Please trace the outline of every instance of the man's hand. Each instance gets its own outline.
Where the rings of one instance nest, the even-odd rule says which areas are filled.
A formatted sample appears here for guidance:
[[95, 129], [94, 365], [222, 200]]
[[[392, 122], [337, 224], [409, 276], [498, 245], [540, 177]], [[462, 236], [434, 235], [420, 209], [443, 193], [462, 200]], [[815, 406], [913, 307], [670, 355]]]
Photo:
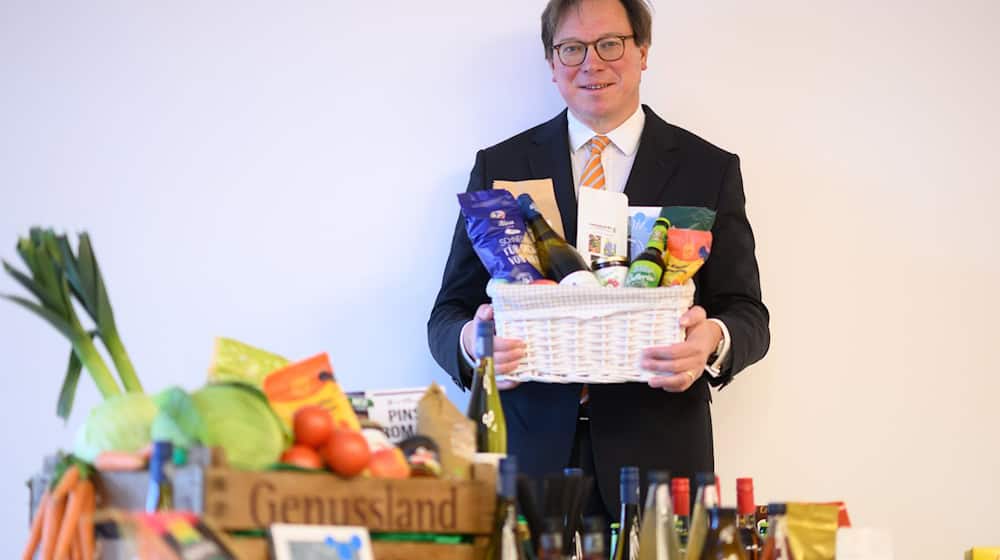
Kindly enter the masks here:
[[[525, 345], [521, 340], [497, 337], [493, 338], [494, 353], [494, 366], [496, 375], [504, 375], [513, 372], [525, 356]], [[469, 356], [475, 357], [475, 339], [476, 331], [480, 322], [493, 320], [494, 316], [492, 305], [484, 304], [477, 309], [474, 319], [462, 329], [462, 344]], [[497, 386], [499, 390], [511, 389], [519, 385], [518, 381], [502, 379], [497, 381]]]
[[703, 373], [709, 357], [723, 338], [721, 328], [713, 322], [707, 321], [706, 311], [700, 306], [694, 306], [681, 317], [680, 325], [686, 329], [686, 340], [669, 346], [656, 346], [643, 349], [640, 358], [640, 367], [646, 370], [657, 372], [662, 375], [657, 375], [648, 381], [649, 386], [663, 389], [670, 392], [682, 392], [690, 388]]

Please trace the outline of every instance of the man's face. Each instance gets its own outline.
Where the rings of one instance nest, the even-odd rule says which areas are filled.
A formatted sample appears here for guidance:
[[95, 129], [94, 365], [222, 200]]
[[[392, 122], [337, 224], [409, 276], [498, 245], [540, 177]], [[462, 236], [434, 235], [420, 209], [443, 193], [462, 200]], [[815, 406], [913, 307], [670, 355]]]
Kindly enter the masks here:
[[[610, 131], [626, 120], [638, 107], [641, 72], [646, 69], [647, 45], [639, 48], [631, 37], [625, 41], [624, 55], [616, 61], [606, 62], [598, 56], [593, 46], [589, 46], [585, 61], [580, 66], [565, 66], [554, 51], [551, 63], [553, 79], [569, 108], [576, 117], [596, 132], [602, 133]], [[585, 0], [575, 7], [567, 10], [558, 25], [553, 38], [555, 46], [570, 40], [590, 43], [608, 36], [631, 36], [633, 32], [626, 11], [619, 0]]]

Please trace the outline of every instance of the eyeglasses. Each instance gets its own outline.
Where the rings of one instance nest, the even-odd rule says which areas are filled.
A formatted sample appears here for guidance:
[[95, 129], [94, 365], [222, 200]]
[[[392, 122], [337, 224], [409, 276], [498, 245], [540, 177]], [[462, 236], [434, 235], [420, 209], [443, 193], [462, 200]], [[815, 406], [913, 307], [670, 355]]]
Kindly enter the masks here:
[[585, 60], [590, 46], [593, 46], [598, 57], [604, 61], [609, 62], [617, 61], [624, 56], [626, 39], [633, 38], [634, 34], [625, 36], [611, 36], [602, 38], [590, 43], [586, 43], [579, 41], [568, 41], [552, 46], [564, 66], [580, 66]]

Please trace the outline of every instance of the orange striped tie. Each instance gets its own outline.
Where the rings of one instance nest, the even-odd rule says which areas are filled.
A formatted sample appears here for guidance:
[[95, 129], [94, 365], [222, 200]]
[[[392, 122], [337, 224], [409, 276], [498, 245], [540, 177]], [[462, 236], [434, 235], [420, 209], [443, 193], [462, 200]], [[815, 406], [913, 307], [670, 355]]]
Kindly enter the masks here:
[[601, 189], [605, 189], [605, 181], [604, 170], [602, 162], [602, 152], [610, 145], [610, 141], [606, 136], [600, 135], [596, 135], [590, 141], [590, 148], [591, 152], [590, 157], [581, 175], [580, 184], [583, 187]]

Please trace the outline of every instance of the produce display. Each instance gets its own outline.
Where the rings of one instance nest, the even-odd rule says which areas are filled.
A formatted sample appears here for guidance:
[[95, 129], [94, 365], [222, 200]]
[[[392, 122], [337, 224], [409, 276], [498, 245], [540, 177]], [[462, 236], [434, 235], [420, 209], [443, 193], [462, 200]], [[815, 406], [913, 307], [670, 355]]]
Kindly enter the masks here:
[[[436, 477], [442, 473], [435, 441], [423, 435], [413, 436], [393, 446], [379, 425], [366, 419], [363, 426], [337, 381], [325, 352], [296, 362], [230, 338], [216, 338], [205, 385], [190, 391], [176, 385], [147, 393], [122, 342], [90, 236], [81, 232], [75, 247], [68, 237], [47, 229], [35, 228], [16, 245], [26, 272], [3, 260], [3, 268], [30, 294], [1, 296], [43, 319], [69, 341], [69, 360], [56, 406], [58, 417], [69, 418], [80, 376], [85, 368], [104, 400], [89, 410], [72, 443], [72, 454], [62, 455], [54, 475], [35, 511], [24, 557], [57, 558], [93, 558], [99, 553], [94, 545], [94, 512], [102, 505], [91, 476], [126, 471], [150, 471], [149, 511], [172, 510], [171, 473], [185, 464], [188, 451], [200, 447], [220, 448], [229, 468], [259, 472], [288, 469], [332, 473], [324, 476], [406, 479], [411, 476]], [[109, 367], [96, 345], [101, 344], [112, 359]]]

